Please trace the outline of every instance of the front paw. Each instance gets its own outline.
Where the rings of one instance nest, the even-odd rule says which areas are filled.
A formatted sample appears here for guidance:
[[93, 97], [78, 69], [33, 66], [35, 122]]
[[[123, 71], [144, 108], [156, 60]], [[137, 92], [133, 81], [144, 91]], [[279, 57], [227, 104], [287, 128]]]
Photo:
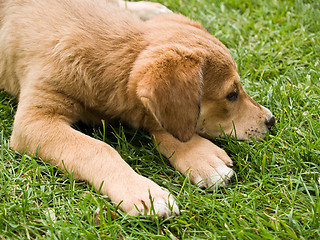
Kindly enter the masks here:
[[208, 189], [213, 190], [218, 187], [226, 187], [234, 173], [232, 169], [225, 165], [225, 163], [218, 159], [214, 159], [214, 161], [204, 161], [202, 164], [194, 166], [190, 169], [189, 174], [191, 182], [201, 188], [205, 188]]
[[189, 176], [192, 183], [202, 188], [213, 189], [220, 186], [222, 187], [226, 187], [234, 172], [231, 168], [233, 164], [232, 165], [232, 161], [225, 151], [215, 145], [211, 142], [198, 136], [194, 136], [189, 142], [182, 144], [179, 149], [174, 153], [170, 161], [180, 172], [187, 176]]
[[204, 154], [200, 154], [201, 158], [190, 168], [194, 170], [190, 174], [191, 182], [202, 188], [213, 189], [217, 187], [225, 187], [228, 185], [229, 181], [234, 174], [234, 172], [231, 168], [233, 165], [232, 161], [225, 151], [215, 145], [212, 144], [209, 149], [211, 150]]
[[136, 216], [139, 215], [146, 215], [157, 216], [161, 217], [166, 218], [173, 215], [179, 215], [179, 209], [177, 203], [168, 191], [163, 189], [159, 186], [150, 180], [146, 178], [139, 176], [136, 180], [131, 182], [129, 188], [122, 192], [122, 199], [120, 206], [120, 208], [130, 215]]

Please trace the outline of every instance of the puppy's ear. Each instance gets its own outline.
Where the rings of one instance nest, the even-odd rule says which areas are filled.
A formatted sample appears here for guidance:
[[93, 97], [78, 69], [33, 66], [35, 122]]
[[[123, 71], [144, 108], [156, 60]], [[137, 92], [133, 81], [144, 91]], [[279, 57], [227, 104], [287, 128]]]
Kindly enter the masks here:
[[200, 111], [200, 105], [202, 77], [201, 71], [202, 65], [202, 59], [195, 53], [185, 48], [179, 47], [171, 47], [168, 49], [158, 49], [145, 54], [138, 63], [135, 70], [138, 78], [136, 88], [137, 94], [143, 104], [153, 115], [165, 130], [181, 141], [185, 142], [191, 138], [195, 131]]

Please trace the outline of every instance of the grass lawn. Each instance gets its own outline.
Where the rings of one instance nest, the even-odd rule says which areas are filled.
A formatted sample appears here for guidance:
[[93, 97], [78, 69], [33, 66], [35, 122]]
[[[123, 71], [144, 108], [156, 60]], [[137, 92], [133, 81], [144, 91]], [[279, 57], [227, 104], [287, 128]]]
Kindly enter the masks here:
[[[153, 147], [150, 137], [141, 131], [135, 131], [119, 124], [111, 127], [89, 128], [78, 126], [82, 131], [106, 142], [115, 147], [123, 157], [136, 171], [168, 189], [177, 198], [181, 211], [181, 215], [167, 220], [127, 216], [115, 208], [106, 196], [102, 196], [86, 182], [78, 181], [54, 167], [30, 156], [14, 152], [8, 148], [8, 140], [11, 132], [16, 103], [8, 94], [0, 91], [0, 239], [180, 239], [320, 239], [320, 186], [318, 181], [320, 169], [320, 2], [316, 0], [259, 1], [255, 0], [159, 0], [174, 11], [179, 12], [201, 22], [229, 48], [237, 63], [244, 87], [253, 98], [273, 112], [276, 118], [276, 125], [265, 141], [249, 143], [236, 141], [232, 139], [218, 139], [213, 141], [227, 151], [233, 160], [236, 174], [227, 188], [211, 192], [199, 189], [171, 167], [168, 161]], [[98, 215], [94, 214], [98, 207], [102, 209]], [[96, 224], [100, 217], [100, 225]]]

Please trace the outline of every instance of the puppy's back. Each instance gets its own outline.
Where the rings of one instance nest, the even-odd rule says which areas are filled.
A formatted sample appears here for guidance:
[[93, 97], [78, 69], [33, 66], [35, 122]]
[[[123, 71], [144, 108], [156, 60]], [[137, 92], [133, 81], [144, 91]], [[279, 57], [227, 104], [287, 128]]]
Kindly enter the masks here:
[[108, 2], [99, 0], [64, 0], [54, 1], [32, 0], [0, 0], [0, 87], [14, 95], [18, 95], [20, 87], [23, 84], [20, 79], [24, 79], [28, 67], [39, 65], [39, 59], [44, 60], [51, 61], [53, 56], [56, 58], [63, 55], [59, 54], [54, 55], [55, 51], [61, 50], [65, 51], [64, 57], [68, 55], [67, 50], [76, 54], [79, 49], [92, 48], [99, 49], [103, 45], [105, 53], [110, 52], [117, 46], [119, 46], [119, 39], [123, 40], [126, 36], [135, 35], [130, 33], [137, 32], [137, 27], [141, 21], [136, 17]]

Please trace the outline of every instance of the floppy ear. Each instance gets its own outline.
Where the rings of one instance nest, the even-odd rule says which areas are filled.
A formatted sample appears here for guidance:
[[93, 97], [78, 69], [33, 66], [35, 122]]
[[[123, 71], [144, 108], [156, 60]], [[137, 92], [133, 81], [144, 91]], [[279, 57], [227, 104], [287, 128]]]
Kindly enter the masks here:
[[195, 131], [200, 111], [200, 103], [202, 78], [201, 74], [202, 62], [201, 58], [194, 53], [185, 48], [172, 46], [169, 48], [155, 50], [150, 53], [143, 53], [142, 60], [137, 62], [136, 69], [138, 73], [139, 79], [136, 86], [136, 90], [138, 97], [142, 102], [145, 107], [149, 110], [165, 130], [181, 141], [187, 141], [191, 138]]

